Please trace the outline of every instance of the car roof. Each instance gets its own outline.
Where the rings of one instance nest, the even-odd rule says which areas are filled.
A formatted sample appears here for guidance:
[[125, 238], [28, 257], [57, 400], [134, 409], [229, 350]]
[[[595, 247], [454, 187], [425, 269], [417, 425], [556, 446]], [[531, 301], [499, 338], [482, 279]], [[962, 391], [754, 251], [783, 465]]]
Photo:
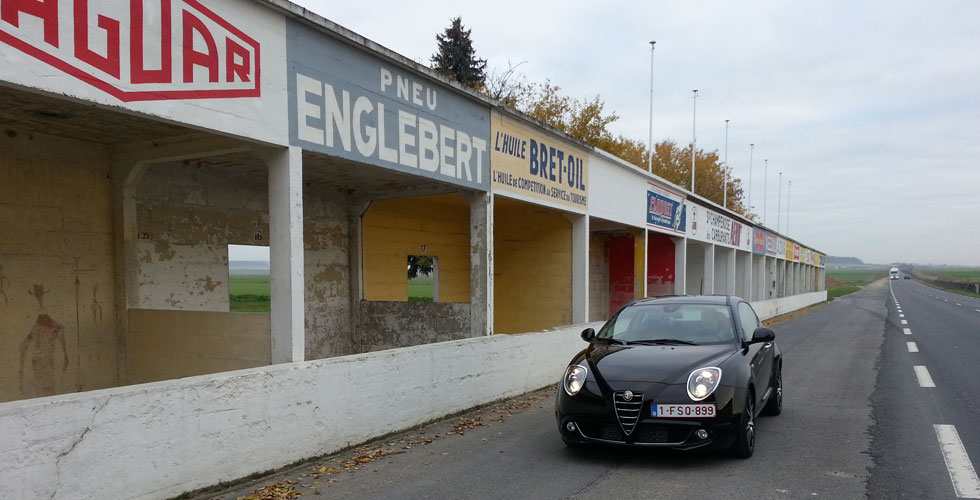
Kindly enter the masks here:
[[687, 295], [683, 296], [674, 296], [647, 298], [636, 299], [626, 306], [639, 305], [666, 304], [707, 304], [728, 305], [736, 303], [740, 298], [726, 295]]

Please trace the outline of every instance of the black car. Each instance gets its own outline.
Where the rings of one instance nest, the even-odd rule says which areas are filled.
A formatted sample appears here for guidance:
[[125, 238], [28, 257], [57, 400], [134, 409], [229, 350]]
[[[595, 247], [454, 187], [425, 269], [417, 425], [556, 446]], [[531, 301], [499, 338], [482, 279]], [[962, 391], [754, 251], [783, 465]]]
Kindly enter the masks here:
[[741, 298], [730, 296], [686, 296], [636, 300], [620, 309], [597, 333], [589, 327], [581, 335], [590, 345], [571, 360], [559, 385], [556, 400], [556, 416], [562, 440], [568, 445], [605, 444], [671, 448], [681, 450], [708, 449], [729, 449], [736, 457], [747, 458], [753, 454], [755, 441], [755, 419], [758, 414], [778, 415], [782, 408], [782, 356], [774, 341], [775, 332], [762, 326], [752, 307]]
[[907, 280], [910, 279], [910, 276], [908, 275], [906, 275], [902, 278]]

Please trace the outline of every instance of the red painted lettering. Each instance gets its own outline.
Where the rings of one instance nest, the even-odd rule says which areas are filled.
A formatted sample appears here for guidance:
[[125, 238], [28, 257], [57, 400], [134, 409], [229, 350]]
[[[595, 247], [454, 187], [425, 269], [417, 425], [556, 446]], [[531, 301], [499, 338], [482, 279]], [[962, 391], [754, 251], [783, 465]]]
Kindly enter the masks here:
[[235, 81], [236, 74], [240, 81], [245, 82], [249, 82], [251, 54], [247, 49], [229, 38], [226, 38], [226, 81], [230, 83]]
[[152, 70], [145, 68], [144, 57], [144, 33], [143, 4], [142, 0], [131, 0], [131, 16], [130, 31], [131, 45], [130, 54], [131, 82], [135, 84], [156, 83], [172, 83], [171, 10], [171, 0], [161, 0], [161, 37], [160, 42], [161, 68]]
[[88, 18], [88, 0], [74, 0], [74, 33], [75, 55], [78, 59], [116, 78], [120, 77], [120, 22], [102, 15], [98, 15], [98, 26], [107, 32], [107, 54], [103, 56], [93, 51], [89, 47]]
[[58, 28], [58, 0], [5, 0], [0, 6], [0, 19], [16, 27], [20, 27], [19, 16], [21, 12], [42, 19], [43, 23], [44, 41], [55, 47], [59, 47]]
[[[183, 25], [183, 83], [192, 83], [194, 79], [193, 70], [194, 66], [202, 66], [208, 69], [209, 77], [209, 82], [215, 83], [219, 81], [219, 61], [218, 50], [212, 35], [202, 21], [188, 11], [184, 11], [182, 19]], [[203, 39], [207, 49], [206, 53], [194, 51], [194, 32], [198, 33]]]

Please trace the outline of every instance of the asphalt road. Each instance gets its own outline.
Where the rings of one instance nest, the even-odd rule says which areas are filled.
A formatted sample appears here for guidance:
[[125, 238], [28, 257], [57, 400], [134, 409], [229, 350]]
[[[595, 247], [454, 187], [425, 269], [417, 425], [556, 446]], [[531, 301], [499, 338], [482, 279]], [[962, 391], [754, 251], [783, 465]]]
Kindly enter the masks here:
[[[980, 458], [980, 391], [977, 384], [977, 370], [980, 359], [980, 300], [933, 289], [914, 280], [890, 280], [895, 299], [889, 299], [885, 341], [882, 352], [878, 387], [873, 396], [876, 422], [873, 445], [876, 466], [869, 490], [871, 499], [920, 498], [937, 499], [958, 498], [935, 428], [937, 424], [953, 426], [975, 468]], [[960, 481], [962, 498], [980, 498], [980, 491], [974, 474], [972, 489], [969, 480]], [[914, 366], [924, 367], [936, 387], [921, 387]]]
[[[559, 440], [553, 412], [553, 389], [540, 391], [384, 439], [364, 447], [317, 460], [237, 486], [201, 493], [196, 499], [291, 498], [270, 493], [303, 492], [305, 498], [408, 499], [591, 499], [624, 498], [674, 499], [893, 498], [956, 498], [933, 424], [954, 424], [971, 456], [980, 456], [980, 436], [972, 425], [979, 421], [976, 382], [969, 370], [980, 358], [977, 339], [980, 303], [929, 298], [926, 287], [904, 279], [893, 287], [906, 318], [900, 318], [888, 281], [879, 281], [863, 290], [773, 325], [784, 357], [784, 410], [780, 416], [758, 418], [756, 454], [743, 461], [713, 453], [687, 454], [652, 450], [568, 449]], [[928, 365], [937, 387], [922, 389], [911, 366]], [[908, 353], [904, 328], [910, 326], [921, 352]], [[556, 380], [565, 367], [555, 367]]]

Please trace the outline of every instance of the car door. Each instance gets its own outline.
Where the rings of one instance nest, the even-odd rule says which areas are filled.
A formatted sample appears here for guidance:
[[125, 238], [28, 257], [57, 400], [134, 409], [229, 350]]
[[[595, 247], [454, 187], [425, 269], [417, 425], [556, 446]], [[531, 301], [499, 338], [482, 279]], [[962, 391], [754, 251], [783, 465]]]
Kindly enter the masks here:
[[[756, 409], [761, 408], [761, 403], [770, 385], [773, 366], [774, 348], [772, 342], [750, 344], [748, 354], [750, 361], [750, 366], [755, 383], [756, 395]], [[744, 341], [750, 341], [754, 330], [762, 325], [751, 306], [745, 302], [738, 302], [737, 312]]]

